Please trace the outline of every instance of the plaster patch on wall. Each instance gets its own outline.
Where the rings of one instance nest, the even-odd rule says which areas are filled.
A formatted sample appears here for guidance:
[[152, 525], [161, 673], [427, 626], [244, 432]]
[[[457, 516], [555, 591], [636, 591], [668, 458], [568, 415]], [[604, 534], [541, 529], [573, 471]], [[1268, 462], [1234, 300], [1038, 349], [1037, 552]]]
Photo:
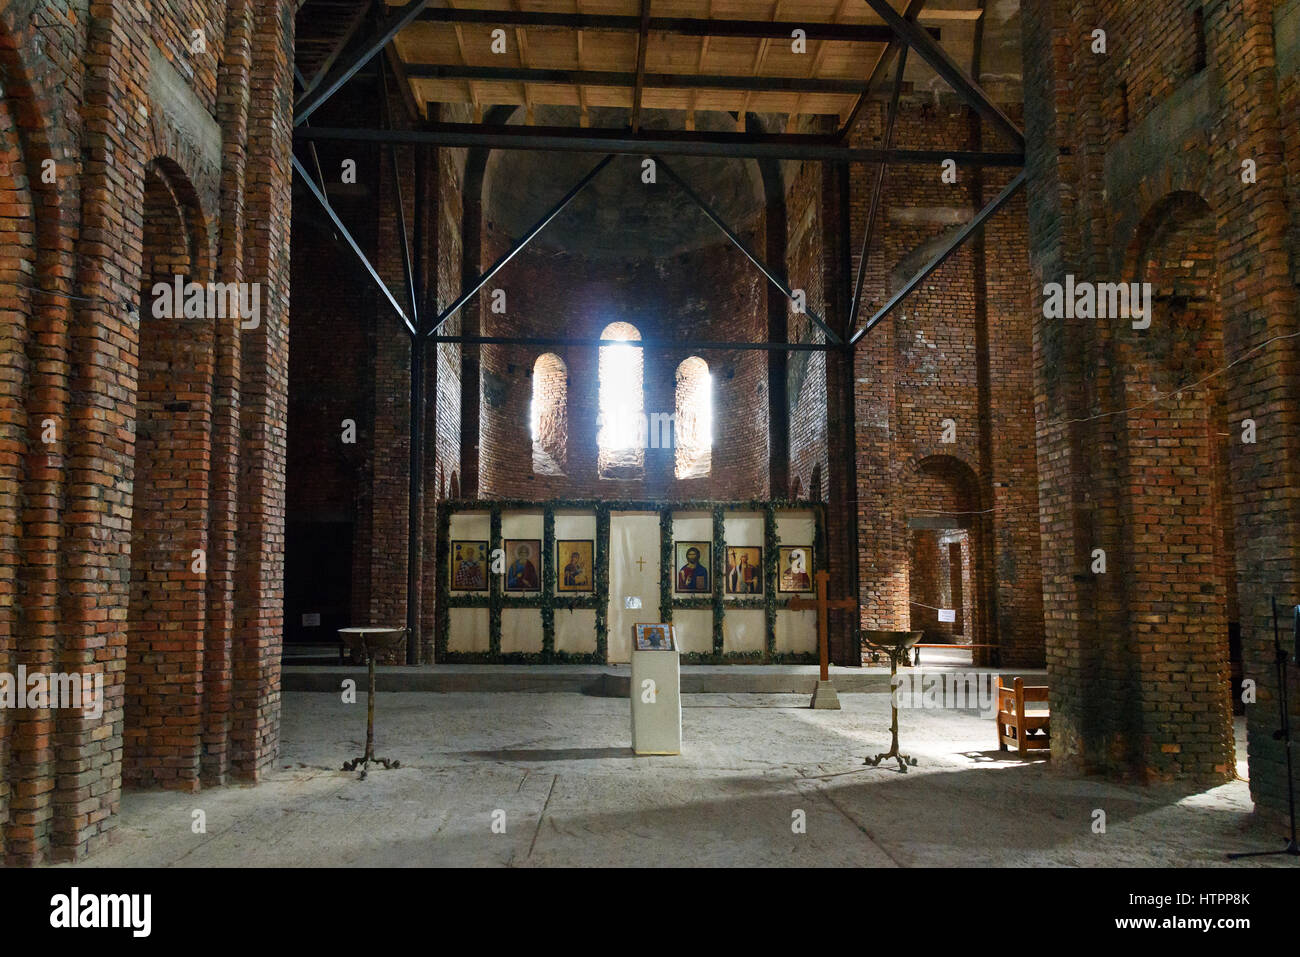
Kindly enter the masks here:
[[182, 164], [194, 180], [193, 185], [203, 199], [205, 208], [210, 213], [217, 209], [222, 156], [222, 137], [220, 128], [189, 85], [155, 45], [149, 49], [150, 71], [148, 90], [150, 105], [149, 113], [156, 129], [165, 141], [165, 147], [170, 156]]
[[1290, 0], [1276, 6], [1274, 12], [1274, 34], [1276, 49], [1276, 66], [1279, 77], [1300, 71], [1300, 0]]

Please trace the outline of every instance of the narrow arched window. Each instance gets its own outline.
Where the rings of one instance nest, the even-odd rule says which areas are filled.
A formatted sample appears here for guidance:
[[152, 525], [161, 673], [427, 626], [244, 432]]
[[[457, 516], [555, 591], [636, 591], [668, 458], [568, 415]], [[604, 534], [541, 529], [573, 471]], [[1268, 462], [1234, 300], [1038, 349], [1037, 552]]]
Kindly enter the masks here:
[[678, 479], [694, 478], [708, 476], [711, 470], [712, 419], [712, 382], [707, 363], [695, 356], [686, 359], [678, 366], [676, 374], [675, 431], [675, 474]]
[[[598, 475], [604, 479], [640, 478], [644, 472], [644, 449], [646, 432], [643, 389], [643, 348], [630, 345], [606, 345], [599, 348], [598, 379], [599, 383], [598, 454]], [[624, 342], [640, 341], [641, 337], [637, 329], [628, 323], [616, 322], [605, 327], [599, 338]]]
[[532, 397], [530, 407], [530, 428], [532, 443], [533, 472], [544, 475], [565, 475], [567, 454], [567, 367], [559, 356], [549, 353], [538, 357], [533, 367]]

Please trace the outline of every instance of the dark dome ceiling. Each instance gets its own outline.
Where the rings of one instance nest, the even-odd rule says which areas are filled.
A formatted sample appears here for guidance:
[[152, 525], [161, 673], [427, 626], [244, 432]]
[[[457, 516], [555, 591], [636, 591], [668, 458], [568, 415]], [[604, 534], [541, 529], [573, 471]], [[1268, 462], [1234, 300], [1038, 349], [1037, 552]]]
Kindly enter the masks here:
[[[728, 241], [672, 179], [659, 170], [654, 185], [642, 183], [642, 155], [620, 155], [532, 242], [539, 247], [564, 250], [594, 259], [632, 259], [661, 258]], [[484, 215], [491, 228], [515, 238], [525, 232], [601, 159], [601, 154], [495, 150], [490, 154], [484, 176]], [[755, 161], [714, 158], [676, 157], [664, 159], [736, 231], [743, 232], [763, 206], [759, 167]], [[537, 125], [557, 125], [577, 123], [563, 108], [537, 109]], [[593, 126], [605, 119], [593, 110]], [[611, 111], [614, 117], [626, 115], [626, 111]]]

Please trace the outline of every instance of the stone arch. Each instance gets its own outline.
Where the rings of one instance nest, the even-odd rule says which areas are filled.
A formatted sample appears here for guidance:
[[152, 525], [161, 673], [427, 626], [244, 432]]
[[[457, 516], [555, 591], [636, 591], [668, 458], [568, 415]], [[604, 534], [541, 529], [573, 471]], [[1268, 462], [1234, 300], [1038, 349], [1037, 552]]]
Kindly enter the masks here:
[[123, 784], [193, 790], [199, 787], [202, 722], [212, 404], [216, 324], [240, 319], [212, 317], [204, 287], [212, 278], [204, 218], [198, 198], [179, 165], [163, 157], [145, 165], [141, 287], [136, 389], [134, 487], [131, 532], [131, 576], [127, 639]]
[[568, 423], [567, 408], [568, 370], [562, 358], [554, 353], [547, 353], [537, 357], [532, 372], [532, 397], [530, 405], [530, 422], [533, 469], [536, 474], [564, 476], [567, 462]]
[[[486, 439], [483, 413], [481, 349], [478, 345], [460, 345], [461, 381], [460, 412], [460, 435], [473, 439], [462, 443], [461, 464], [465, 479], [465, 496], [478, 496], [481, 450]], [[461, 263], [461, 288], [468, 288], [478, 277], [483, 267], [483, 218], [486, 171], [493, 150], [476, 146], [467, 151], [462, 182]], [[457, 315], [450, 318], [443, 331], [448, 334], [481, 335], [483, 330], [481, 296], [476, 296]], [[492, 125], [506, 124], [519, 108], [513, 106], [494, 106], [484, 114], [484, 123]], [[453, 497], [460, 498], [459, 481]]]
[[712, 427], [712, 380], [708, 364], [699, 356], [690, 356], [678, 365], [675, 375], [675, 426], [674, 435], [675, 457], [675, 475], [677, 479], [707, 477], [711, 471]]
[[[643, 475], [645, 462], [644, 383], [644, 350], [638, 347], [622, 346], [601, 346], [599, 350], [598, 369], [599, 412], [601, 420], [598, 424], [598, 476], [603, 479], [620, 479], [639, 478]], [[621, 321], [608, 324], [598, 338], [609, 340], [638, 341], [642, 338], [635, 326]]]
[[[1121, 593], [1130, 613], [1122, 652], [1136, 688], [1142, 730], [1134, 732], [1130, 758], [1143, 776], [1224, 779], [1234, 774], [1233, 672], [1241, 669], [1235, 513], [1249, 490], [1233, 473], [1232, 461], [1241, 446], [1231, 377], [1220, 374], [1226, 365], [1224, 317], [1220, 305], [1221, 268], [1215, 211], [1199, 193], [1178, 189], [1152, 204], [1127, 245], [1128, 276], [1151, 287], [1150, 326], [1137, 330], [1125, 319], [1116, 320], [1116, 350], [1120, 509], [1110, 573], [1122, 575]], [[1206, 708], [1192, 716], [1169, 703], [1190, 700], [1204, 702]], [[1204, 584], [1191, 591], [1186, 588], [1189, 566]]]

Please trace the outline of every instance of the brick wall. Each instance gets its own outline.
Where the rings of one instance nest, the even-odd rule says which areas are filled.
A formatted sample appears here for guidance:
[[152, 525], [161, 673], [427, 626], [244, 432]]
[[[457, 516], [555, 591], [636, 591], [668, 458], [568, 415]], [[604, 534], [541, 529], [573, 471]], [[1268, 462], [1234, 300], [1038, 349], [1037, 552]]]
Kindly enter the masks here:
[[[0, 763], [0, 850], [10, 864], [77, 857], [103, 843], [115, 822], [123, 782], [188, 788], [223, 782], [228, 772], [253, 779], [276, 750], [279, 637], [279, 524], [282, 520], [287, 254], [281, 212], [288, 208], [288, 83], [294, 24], [287, 4], [156, 3], [144, 18], [135, 5], [105, 0], [76, 6], [28, 0], [0, 12], [0, 57], [5, 75], [0, 144], [7, 155], [2, 288], [4, 472], [0, 473], [0, 550], [19, 559], [5, 562], [7, 598], [0, 622], [1, 664], [102, 677], [106, 699], [100, 719], [67, 709], [25, 709], [5, 715]], [[236, 322], [154, 319], [141, 288], [151, 275], [180, 271], [194, 280], [262, 281], [261, 332], [241, 334]], [[190, 29], [205, 29], [206, 52], [190, 56]], [[194, 548], [204, 551], [206, 572], [191, 571]], [[213, 125], [227, 149], [207, 151]], [[56, 182], [41, 180], [50, 160]]]
[[[1291, 127], [1280, 111], [1294, 85], [1294, 57], [1285, 68], [1274, 43], [1274, 16], [1289, 5], [1242, 1], [1205, 6], [1206, 64], [1197, 70], [1192, 8], [1184, 4], [1046, 3], [1025, 28], [1030, 242], [1035, 298], [1035, 386], [1048, 661], [1052, 692], [1054, 757], [1121, 776], [1222, 780], [1232, 775], [1232, 740], [1226, 678], [1228, 616], [1240, 617], [1244, 675], [1259, 683], [1258, 703], [1247, 707], [1251, 788], [1258, 807], [1280, 809], [1285, 791], [1282, 751], [1269, 735], [1276, 722], [1269, 597], [1276, 593], [1293, 602], [1298, 581], [1295, 340], [1261, 344], [1296, 327], [1295, 259], [1286, 251], [1298, 204], [1294, 170], [1286, 161]], [[1041, 290], [1069, 273], [1090, 281], [1151, 279], [1159, 296], [1149, 330], [1134, 330], [1127, 321], [1041, 318]], [[1231, 373], [1199, 385], [1193, 369], [1235, 362]], [[1240, 440], [1242, 419], [1253, 418], [1269, 437], [1251, 445]], [[1108, 53], [1092, 54], [1088, 38], [1096, 26], [1107, 30]], [[1107, 574], [1090, 571], [1096, 547], [1107, 552]], [[1257, 182], [1242, 182], [1242, 159], [1257, 162]]]
[[[482, 497], [748, 499], [768, 496], [767, 362], [760, 351], [702, 354], [713, 381], [714, 435], [709, 475], [677, 479], [674, 448], [646, 448], [641, 478], [601, 479], [597, 463], [598, 349], [484, 345], [482, 351], [483, 386], [480, 413], [479, 491]], [[495, 277], [489, 288], [505, 291], [506, 312], [480, 311], [484, 335], [539, 335], [549, 330], [569, 337], [597, 338], [613, 320], [630, 322], [644, 338], [756, 341], [767, 335], [765, 280], [733, 246], [721, 244], [663, 260], [620, 263], [586, 259], [577, 253], [527, 247]], [[533, 472], [529, 414], [537, 355], [554, 352], [566, 363], [568, 400], [566, 462], [564, 476]], [[645, 414], [675, 415], [677, 368], [696, 352], [683, 348], [645, 349], [642, 364]], [[485, 267], [506, 250], [511, 239], [485, 229]], [[749, 224], [747, 242], [762, 233], [760, 224]]]
[[[997, 644], [1005, 664], [1033, 666], [1044, 660], [1031, 370], [1031, 322], [1024, 202], [1016, 198], [867, 334], [858, 347], [853, 367], [853, 480], [856, 484], [856, 568], [862, 627], [880, 629], [923, 627], [934, 614], [913, 601], [909, 577], [913, 569], [933, 579], [934, 571], [917, 566], [910, 527], [920, 520], [933, 524], [943, 518], [952, 529], [969, 527], [974, 586], [963, 609], [973, 615], [970, 640]], [[1008, 172], [959, 169], [956, 183], [945, 183], [938, 167], [889, 168], [862, 283], [859, 327], [959, 229], [1007, 184]], [[964, 147], [977, 150], [989, 135], [963, 106], [946, 97], [937, 100], [903, 97], [894, 141], [922, 148]], [[851, 264], [845, 290], [856, 273], [875, 175], [874, 167], [856, 166], [851, 171], [849, 200]], [[792, 471], [807, 483], [819, 449], [834, 449], [835, 433], [821, 446], [816, 438], [822, 423], [796, 407], [792, 412]], [[886, 103], [868, 102], [851, 136], [855, 146], [879, 146], [883, 140]], [[813, 252], [797, 230], [802, 215], [791, 200], [792, 263]], [[960, 475], [961, 503], [927, 476], [937, 467], [940, 473]], [[809, 360], [807, 381], [820, 391], [826, 357]], [[812, 167], [800, 171], [791, 194], [803, 196], [818, 173]], [[831, 451], [822, 467], [834, 470], [836, 455]]]

